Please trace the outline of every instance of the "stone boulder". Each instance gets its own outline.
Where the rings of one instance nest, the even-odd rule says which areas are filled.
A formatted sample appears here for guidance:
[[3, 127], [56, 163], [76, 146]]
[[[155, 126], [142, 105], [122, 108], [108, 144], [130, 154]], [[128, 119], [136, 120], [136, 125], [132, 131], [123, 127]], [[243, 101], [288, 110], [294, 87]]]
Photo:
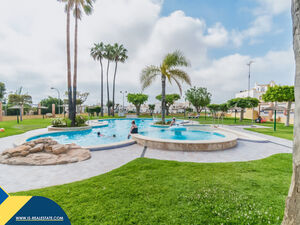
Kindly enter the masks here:
[[91, 158], [90, 151], [79, 146], [75, 144], [70, 144], [62, 145], [64, 144], [59, 144], [51, 138], [41, 138], [23, 144], [15, 148], [4, 151], [0, 156], [0, 163], [4, 164], [19, 165], [53, 165], [73, 163], [83, 161]]

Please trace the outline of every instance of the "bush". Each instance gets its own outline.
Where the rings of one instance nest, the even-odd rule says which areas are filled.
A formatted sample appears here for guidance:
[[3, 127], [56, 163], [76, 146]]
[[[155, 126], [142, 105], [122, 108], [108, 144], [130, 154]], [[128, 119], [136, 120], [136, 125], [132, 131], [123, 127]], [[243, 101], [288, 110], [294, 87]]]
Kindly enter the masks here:
[[172, 121], [167, 121], [164, 123], [161, 121], [155, 122], [156, 125], [170, 125]]
[[88, 120], [88, 118], [84, 116], [80, 115], [76, 116], [75, 122], [76, 124], [74, 125], [79, 126], [84, 126], [86, 121]]
[[55, 118], [57, 119], [53, 119], [52, 122], [52, 126], [55, 127], [65, 127], [67, 125], [65, 119], [59, 118]]

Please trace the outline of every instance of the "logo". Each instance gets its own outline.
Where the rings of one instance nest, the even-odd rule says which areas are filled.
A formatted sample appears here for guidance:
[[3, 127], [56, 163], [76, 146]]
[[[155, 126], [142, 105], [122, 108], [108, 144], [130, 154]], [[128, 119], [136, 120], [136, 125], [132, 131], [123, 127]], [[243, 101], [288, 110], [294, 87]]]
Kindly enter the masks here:
[[60, 206], [56, 203], [48, 198], [36, 196], [11, 196], [7, 193], [0, 187], [0, 225], [32, 225], [45, 225], [43, 224], [52, 225], [69, 225], [71, 224], [66, 214]]

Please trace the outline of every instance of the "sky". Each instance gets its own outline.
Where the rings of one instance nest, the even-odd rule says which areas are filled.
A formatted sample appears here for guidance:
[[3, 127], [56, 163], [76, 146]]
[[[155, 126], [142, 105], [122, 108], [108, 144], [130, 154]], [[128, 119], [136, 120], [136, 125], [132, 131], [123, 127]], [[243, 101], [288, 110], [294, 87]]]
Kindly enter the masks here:
[[[176, 0], [97, 0], [94, 6], [94, 11], [92, 15], [83, 17], [79, 24], [78, 79], [78, 91], [91, 93], [86, 103], [92, 105], [100, 102], [100, 65], [89, 56], [91, 46], [98, 42], [123, 44], [128, 50], [128, 60], [123, 64], [119, 64], [116, 85], [116, 103], [122, 103], [122, 96], [119, 91], [135, 93], [141, 92], [139, 78], [141, 70], [148, 65], [159, 65], [165, 55], [175, 50], [181, 50], [191, 63], [190, 68], [184, 68], [190, 76], [193, 86], [206, 87], [212, 94], [212, 102], [221, 103], [233, 98], [237, 92], [248, 89], [248, 69], [246, 65], [250, 60], [254, 61], [251, 68], [251, 87], [255, 82], [265, 84], [272, 80], [281, 85], [292, 85], [294, 80], [294, 58], [292, 46], [292, 23], [290, 13], [291, 1], [287, 0]], [[53, 87], [58, 88], [62, 96], [67, 87], [66, 78], [66, 15], [64, 11], [64, 5], [54, 0], [17, 0], [5, 1], [0, 7], [0, 82], [4, 82], [8, 92], [13, 91], [22, 86], [24, 91], [32, 96], [34, 104], [49, 96], [57, 97], [57, 93], [49, 88]], [[161, 85], [158, 79], [152, 86], [143, 92], [149, 95], [148, 103], [156, 103], [155, 96], [161, 93]], [[179, 89], [175, 85], [167, 84], [167, 93], [178, 93]], [[110, 71], [110, 89], [112, 90], [113, 65]], [[183, 85], [184, 91], [190, 87]], [[74, 23], [72, 18], [72, 33]]]

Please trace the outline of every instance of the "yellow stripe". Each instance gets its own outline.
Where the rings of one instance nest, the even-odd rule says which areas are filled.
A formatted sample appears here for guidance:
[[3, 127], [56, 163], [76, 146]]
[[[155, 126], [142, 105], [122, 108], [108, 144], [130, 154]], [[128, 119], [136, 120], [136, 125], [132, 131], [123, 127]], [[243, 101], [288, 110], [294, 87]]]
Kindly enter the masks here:
[[22, 208], [31, 198], [31, 196], [9, 196], [0, 206], [0, 225], [4, 225], [5, 224]]
[[3, 191], [9, 196], [9, 195], [0, 185], [0, 189]]

